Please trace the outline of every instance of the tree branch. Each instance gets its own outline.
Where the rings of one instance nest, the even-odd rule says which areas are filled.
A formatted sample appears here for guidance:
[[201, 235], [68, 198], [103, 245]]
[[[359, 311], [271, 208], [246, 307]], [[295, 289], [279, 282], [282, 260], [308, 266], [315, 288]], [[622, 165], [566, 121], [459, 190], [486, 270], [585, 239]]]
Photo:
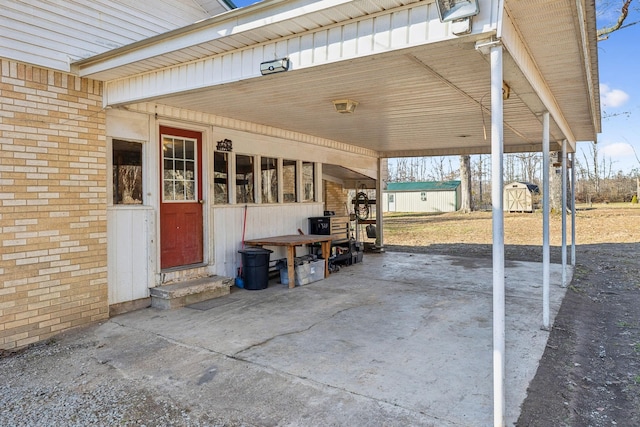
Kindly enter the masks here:
[[[600, 41], [608, 39], [609, 34], [613, 33], [623, 27], [624, 22], [628, 15], [629, 11], [629, 6], [632, 0], [625, 0], [625, 1], [621, 9], [621, 12], [616, 23], [612, 26], [602, 28], [597, 31], [597, 40]], [[632, 25], [636, 22], [626, 25]]]

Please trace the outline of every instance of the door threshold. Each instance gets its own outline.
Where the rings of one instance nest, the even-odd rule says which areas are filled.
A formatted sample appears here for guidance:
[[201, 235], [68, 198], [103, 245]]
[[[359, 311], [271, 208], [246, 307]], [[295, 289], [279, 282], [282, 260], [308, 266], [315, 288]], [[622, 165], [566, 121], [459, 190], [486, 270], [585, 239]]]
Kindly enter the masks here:
[[206, 263], [198, 263], [196, 264], [192, 264], [180, 266], [177, 266], [164, 269], [161, 269], [160, 273], [167, 273], [179, 271], [205, 267], [209, 265]]

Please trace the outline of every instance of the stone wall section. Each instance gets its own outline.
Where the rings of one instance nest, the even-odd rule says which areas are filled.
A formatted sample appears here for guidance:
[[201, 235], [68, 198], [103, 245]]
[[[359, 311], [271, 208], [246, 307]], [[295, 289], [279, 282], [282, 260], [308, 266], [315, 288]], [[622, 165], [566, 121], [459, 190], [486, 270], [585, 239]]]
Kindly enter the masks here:
[[0, 84], [0, 349], [15, 349], [50, 337], [64, 330], [108, 318], [106, 227], [106, 153], [105, 114], [102, 108], [102, 83], [68, 74], [2, 59]]

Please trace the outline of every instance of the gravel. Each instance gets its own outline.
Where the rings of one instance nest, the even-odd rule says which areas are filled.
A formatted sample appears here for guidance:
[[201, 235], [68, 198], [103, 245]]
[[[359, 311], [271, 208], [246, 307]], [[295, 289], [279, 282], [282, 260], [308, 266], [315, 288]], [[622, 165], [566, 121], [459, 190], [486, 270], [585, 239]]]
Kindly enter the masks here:
[[[95, 342], [81, 342], [77, 344], [70, 344], [64, 338], [35, 345], [16, 353], [3, 352], [0, 356], [0, 370], [2, 377], [0, 384], [0, 426], [169, 426], [226, 426], [230, 425], [212, 419], [207, 415], [192, 415], [189, 408], [181, 407], [168, 396], [158, 396], [133, 379], [121, 378], [111, 372], [114, 368], [107, 361], [92, 359], [90, 349], [100, 346]], [[31, 378], [39, 378], [36, 383]]]

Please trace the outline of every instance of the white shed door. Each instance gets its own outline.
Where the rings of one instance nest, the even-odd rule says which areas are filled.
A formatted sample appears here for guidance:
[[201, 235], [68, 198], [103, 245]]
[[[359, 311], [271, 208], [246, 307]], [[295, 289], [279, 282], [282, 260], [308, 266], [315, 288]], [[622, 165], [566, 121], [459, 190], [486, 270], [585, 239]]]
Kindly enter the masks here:
[[389, 195], [388, 193], [388, 211], [391, 212], [395, 212], [396, 210], [396, 204], [395, 195], [394, 193], [390, 193]]

